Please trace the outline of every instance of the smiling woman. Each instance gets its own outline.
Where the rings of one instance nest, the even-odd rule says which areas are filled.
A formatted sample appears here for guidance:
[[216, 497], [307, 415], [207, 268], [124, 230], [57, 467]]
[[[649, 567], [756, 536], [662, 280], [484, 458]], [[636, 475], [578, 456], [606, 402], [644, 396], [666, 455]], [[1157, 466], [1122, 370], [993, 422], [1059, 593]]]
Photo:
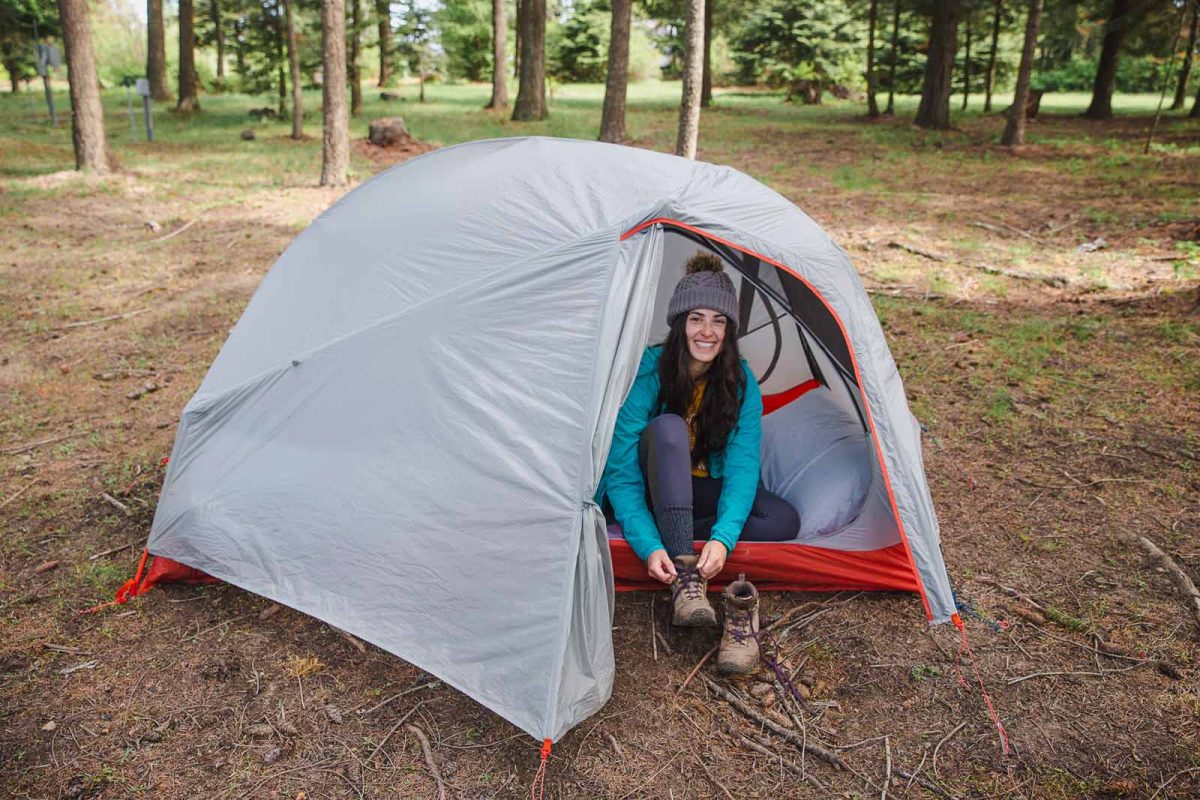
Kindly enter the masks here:
[[[760, 482], [763, 401], [756, 378], [739, 353], [736, 336], [725, 334], [739, 325], [739, 301], [733, 284], [716, 254], [700, 252], [690, 258], [667, 306], [669, 331], [664, 344], [646, 349], [636, 380], [618, 416], [601, 490], [609, 515], [619, 522], [632, 549], [645, 563], [650, 577], [672, 586], [675, 625], [716, 625], [716, 615], [706, 596], [707, 580], [720, 572], [738, 540], [783, 541], [796, 537], [800, 524], [798, 513], [788, 502], [766, 491]], [[707, 540], [698, 556], [694, 555], [693, 541]], [[718, 665], [726, 663], [736, 672], [733, 660], [719, 658]]]

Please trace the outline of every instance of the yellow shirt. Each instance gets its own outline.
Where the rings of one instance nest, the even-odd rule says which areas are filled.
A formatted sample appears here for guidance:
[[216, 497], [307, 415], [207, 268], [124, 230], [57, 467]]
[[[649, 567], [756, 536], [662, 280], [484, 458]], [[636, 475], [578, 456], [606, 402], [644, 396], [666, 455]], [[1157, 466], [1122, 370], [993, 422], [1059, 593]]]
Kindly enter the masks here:
[[[686, 420], [689, 433], [690, 450], [694, 452], [696, 436], [695, 418], [701, 406], [705, 389], [706, 381], [702, 380], [697, 383], [692, 401], [687, 411]], [[693, 477], [709, 477], [709, 473], [707, 463], [700, 463], [693, 467], [692, 473]]]

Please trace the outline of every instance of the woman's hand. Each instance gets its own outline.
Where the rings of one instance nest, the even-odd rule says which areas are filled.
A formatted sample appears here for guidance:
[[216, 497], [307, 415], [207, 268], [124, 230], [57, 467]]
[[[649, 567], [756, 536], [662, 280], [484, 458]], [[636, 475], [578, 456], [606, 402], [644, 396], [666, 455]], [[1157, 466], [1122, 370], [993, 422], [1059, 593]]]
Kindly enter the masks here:
[[670, 584], [676, 579], [676, 571], [672, 560], [664, 549], [658, 549], [651, 553], [646, 562], [649, 575], [653, 578], [665, 584]]
[[724, 567], [728, 552], [724, 544], [716, 540], [710, 540], [704, 546], [697, 563], [697, 568], [704, 579], [710, 579], [719, 574]]

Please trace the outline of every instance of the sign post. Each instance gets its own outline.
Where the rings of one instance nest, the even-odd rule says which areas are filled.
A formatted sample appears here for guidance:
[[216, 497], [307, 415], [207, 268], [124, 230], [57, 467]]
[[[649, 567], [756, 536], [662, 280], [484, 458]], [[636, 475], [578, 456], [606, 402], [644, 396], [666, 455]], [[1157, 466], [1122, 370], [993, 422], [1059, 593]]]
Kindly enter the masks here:
[[147, 142], [153, 142], [154, 138], [150, 86], [147, 78], [136, 78], [135, 89], [137, 94], [141, 96], [143, 105], [143, 113], [146, 130], [146, 136]]

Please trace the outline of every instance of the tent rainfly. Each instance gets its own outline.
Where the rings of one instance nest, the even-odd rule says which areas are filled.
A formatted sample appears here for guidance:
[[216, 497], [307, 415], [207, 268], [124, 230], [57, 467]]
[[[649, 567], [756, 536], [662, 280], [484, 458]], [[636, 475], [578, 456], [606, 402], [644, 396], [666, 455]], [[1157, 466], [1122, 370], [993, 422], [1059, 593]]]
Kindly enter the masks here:
[[212, 576], [319, 618], [399, 656], [459, 689], [536, 738], [556, 740], [608, 701], [615, 673], [611, 631], [614, 590], [644, 586], [645, 570], [593, 501], [617, 414], [646, 344], [662, 337], [667, 297], [688, 256], [701, 248], [720, 255], [737, 284], [741, 304], [739, 342], [765, 396], [763, 482], [798, 508], [803, 526], [794, 542], [739, 544], [724, 575], [745, 572], [765, 589], [893, 589], [918, 592], [931, 623], [957, 619], [920, 451], [920, 433], [873, 308], [845, 252], [789, 201], [736, 170], [639, 149], [575, 140], [517, 138], [474, 142], [438, 150], [389, 169], [346, 195], [299, 235], [266, 276], [182, 415], [147, 547], [156, 562], [122, 590], [129, 597], [170, 576]]

